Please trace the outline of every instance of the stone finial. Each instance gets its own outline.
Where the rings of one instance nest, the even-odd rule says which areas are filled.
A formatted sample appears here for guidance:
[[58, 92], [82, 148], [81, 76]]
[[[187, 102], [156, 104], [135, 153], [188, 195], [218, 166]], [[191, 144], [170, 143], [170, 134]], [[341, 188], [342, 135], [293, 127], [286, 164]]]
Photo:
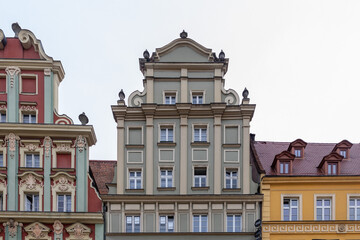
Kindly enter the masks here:
[[89, 121], [88, 117], [86, 116], [84, 112], [83, 113], [79, 115], [79, 119], [82, 125], [86, 125]]
[[143, 52], [143, 56], [148, 62], [150, 58], [150, 55], [147, 49]]
[[14, 31], [15, 35], [15, 37], [18, 37], [18, 35], [21, 30], [21, 29], [20, 25], [16, 22], [17, 23], [13, 23], [12, 26], [12, 30]]
[[249, 90], [248, 92], [247, 88], [245, 88], [242, 93], [243, 98], [247, 99], [248, 98]]
[[125, 97], [125, 92], [124, 94], [123, 90], [122, 88], [118, 95], [120, 100], [120, 101], [124, 101]]
[[221, 52], [219, 54], [219, 59], [220, 61], [224, 61], [225, 59], [225, 54], [222, 49]]
[[184, 29], [180, 34], [180, 37], [184, 39], [188, 37], [188, 33], [187, 32], [186, 33]]

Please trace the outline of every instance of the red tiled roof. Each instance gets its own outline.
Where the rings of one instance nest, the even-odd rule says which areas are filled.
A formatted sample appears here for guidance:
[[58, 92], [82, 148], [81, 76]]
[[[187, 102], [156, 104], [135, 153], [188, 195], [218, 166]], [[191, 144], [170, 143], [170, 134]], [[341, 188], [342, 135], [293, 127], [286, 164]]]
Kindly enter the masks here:
[[108, 188], [106, 187], [106, 183], [111, 183], [114, 177], [114, 169], [116, 165], [117, 162], [108, 160], [109, 161], [95, 160], [90, 160], [90, 167], [92, 172], [95, 179], [95, 181], [101, 194], [107, 194], [108, 192]]
[[[334, 148], [335, 143], [308, 143], [304, 150], [304, 157], [299, 159], [300, 158], [295, 158], [292, 164], [292, 175], [323, 175], [321, 171], [317, 168], [325, 156], [331, 153]], [[253, 143], [258, 157], [260, 161], [262, 166], [266, 172], [266, 175], [277, 175], [271, 166], [274, 160], [275, 155], [287, 150], [289, 146], [290, 142], [280, 142], [258, 141], [254, 141]], [[341, 161], [340, 171], [340, 175], [360, 175], [360, 144], [353, 144], [349, 151], [349, 158]]]

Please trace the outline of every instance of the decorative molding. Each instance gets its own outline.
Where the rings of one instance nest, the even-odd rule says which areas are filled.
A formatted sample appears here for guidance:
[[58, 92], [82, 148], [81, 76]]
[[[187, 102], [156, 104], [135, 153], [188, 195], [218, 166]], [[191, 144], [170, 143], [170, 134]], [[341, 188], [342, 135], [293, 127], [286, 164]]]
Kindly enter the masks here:
[[82, 151], [86, 150], [87, 146], [87, 143], [86, 138], [81, 135], [79, 135], [75, 141], [74, 145], [79, 151], [80, 152], [84, 152]]
[[65, 152], [69, 152], [71, 151], [70, 147], [71, 148], [70, 144], [61, 143], [59, 144], [55, 144], [57, 145], [56, 150], [56, 151]]
[[70, 236], [65, 240], [76, 239], [91, 239], [89, 235], [90, 235], [91, 231], [92, 230], [88, 227], [80, 223], [76, 223], [66, 228], [66, 230], [69, 234]]
[[0, 111], [3, 110], [4, 111], [5, 110], [6, 112], [7, 108], [7, 105], [5, 104], [1, 104], [0, 107]]
[[63, 232], [63, 227], [64, 227], [62, 223], [58, 220], [56, 220], [53, 225], [54, 233], [59, 235], [60, 234]]
[[[6, 146], [6, 144], [8, 145], [9, 149], [10, 152], [15, 152], [16, 148], [16, 140], [20, 140], [20, 137], [16, 135], [13, 133], [9, 133], [9, 134], [5, 136], [5, 142], [3, 146]], [[12, 158], [14, 154], [12, 153]]]
[[46, 76], [50, 76], [51, 74], [51, 69], [49, 68], [45, 68], [44, 71], [44, 75]]
[[45, 155], [46, 157], [50, 157], [51, 155], [52, 139], [48, 136], [46, 136], [43, 141], [43, 145], [40, 146], [44, 147], [45, 151]]
[[145, 83], [143, 92], [141, 92], [137, 90], [133, 92], [129, 95], [128, 102], [129, 107], [141, 107], [139, 106], [143, 103], [143, 99], [140, 97], [144, 97], [147, 93], [147, 90], [146, 85]]
[[30, 173], [28, 175], [21, 180], [19, 185], [21, 186], [25, 185], [25, 189], [28, 190], [35, 190], [38, 186], [42, 187], [43, 186], [42, 181], [37, 178], [37, 177]]
[[221, 92], [226, 96], [224, 100], [227, 105], [239, 105], [239, 97], [236, 91], [232, 89], [225, 90], [224, 87], [224, 86], [222, 83]]
[[19, 33], [18, 34], [18, 38], [21, 43], [23, 47], [23, 48], [28, 49], [32, 46], [34, 47], [35, 51], [39, 53], [41, 59], [44, 59], [49, 61], [53, 61], [53, 58], [52, 58], [46, 54], [43, 48], [40, 40], [36, 38], [36, 36], [30, 31], [26, 29], [21, 29]]
[[8, 232], [10, 237], [15, 237], [17, 233], [17, 228], [20, 227], [20, 228], [24, 225], [21, 223], [19, 223], [15, 221], [12, 219], [11, 218], [8, 222], [4, 223], [3, 224], [4, 227], [8, 226]]
[[273, 224], [267, 224], [263, 223], [263, 232], [266, 233], [301, 233], [305, 234], [314, 233], [318, 234], [319, 233], [360, 233], [360, 224], [348, 223], [338, 223], [340, 224], [332, 223], [299, 223], [293, 224], [295, 223]]
[[59, 172], [54, 175], [50, 175], [51, 179], [53, 179], [53, 183], [51, 187], [52, 191], [52, 196], [53, 196], [52, 200], [53, 204], [53, 211], [57, 211], [57, 194], [61, 193], [63, 194], [64, 193], [71, 194], [71, 211], [74, 212], [75, 210], [74, 206], [75, 200], [75, 193], [76, 189], [75, 182], [75, 176], [72, 176], [67, 173], [63, 172]]
[[54, 112], [55, 117], [54, 118], [55, 124], [65, 124], [70, 125], [74, 124], [72, 119], [68, 116], [65, 114], [59, 115], [55, 109]]
[[4, 49], [4, 48], [6, 44], [6, 40], [4, 32], [0, 29], [0, 50]]
[[20, 109], [21, 111], [30, 112], [35, 112], [37, 111], [37, 107], [33, 105], [21, 105]]
[[24, 238], [27, 239], [49, 239], [50, 237], [48, 235], [51, 229], [42, 224], [38, 222], [36, 222], [24, 227], [24, 229], [28, 234], [29, 235]]
[[13, 88], [15, 83], [14, 84], [15, 79], [15, 75], [18, 75], [21, 71], [19, 67], [12, 66], [5, 68], [6, 73], [10, 75], [10, 87]]

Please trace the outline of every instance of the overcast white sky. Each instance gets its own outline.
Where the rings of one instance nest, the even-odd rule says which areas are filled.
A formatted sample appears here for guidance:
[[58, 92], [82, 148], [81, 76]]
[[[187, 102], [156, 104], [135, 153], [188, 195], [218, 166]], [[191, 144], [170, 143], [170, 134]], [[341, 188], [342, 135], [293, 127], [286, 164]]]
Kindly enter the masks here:
[[0, 27], [8, 37], [14, 35], [10, 25], [14, 22], [18, 22], [22, 28], [31, 30], [42, 42], [47, 54], [57, 60], [61, 60], [66, 72], [65, 78], [60, 87], [59, 112], [67, 114], [78, 124], [78, 114], [85, 111], [95, 129], [98, 141], [91, 150], [89, 158], [99, 160], [116, 159], [116, 125], [113, 119], [110, 105], [117, 103], [119, 89], [123, 88], [127, 98], [133, 90], [143, 90], [142, 82], [143, 76], [139, 70], [138, 59], [146, 48], [151, 52], [178, 37], [180, 32], [185, 28], [191, 38], [218, 54], [222, 48], [230, 60], [228, 72], [225, 76], [226, 88], [233, 88], [241, 95], [242, 90], [247, 86], [251, 102], [257, 105], [251, 125], [251, 132], [256, 134], [256, 140], [291, 141], [300, 138], [307, 142], [338, 142], [345, 138], [354, 143], [359, 143], [360, 123], [360, 1], [314, 1], [268, 1], [217, 1], [197, 1], [191, 0], [172, 1], [166, 0], [160, 1], [92, 1], [88, 0], [36, 1], [13, 1], [2, 3], [0, 18]]

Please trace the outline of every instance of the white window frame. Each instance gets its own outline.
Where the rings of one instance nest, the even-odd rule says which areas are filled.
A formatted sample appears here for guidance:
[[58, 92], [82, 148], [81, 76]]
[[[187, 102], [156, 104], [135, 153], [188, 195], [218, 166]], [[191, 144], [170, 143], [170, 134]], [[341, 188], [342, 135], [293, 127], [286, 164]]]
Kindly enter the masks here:
[[[138, 215], [126, 215], [125, 220], [125, 232], [130, 233], [136, 233], [141, 232], [141, 218], [140, 214]], [[131, 231], [127, 231], [127, 226], [129, 223], [130, 221], [131, 227]], [[139, 227], [139, 231], [135, 231], [135, 225], [137, 224]], [[138, 223], [136, 223], [136, 219], [137, 221], [138, 219]]]
[[[335, 216], [335, 194], [314, 194], [314, 220], [317, 221], [327, 221], [325, 220], [317, 220], [317, 200], [324, 199], [330, 199], [330, 220], [332, 220], [336, 219]], [[324, 209], [323, 207], [322, 209]]]
[[[226, 232], [242, 232], [242, 214], [238, 213], [227, 213], [226, 218]], [[240, 216], [240, 231], [235, 231], [236, 229], [236, 216]], [[229, 224], [228, 217], [229, 217], [232, 216], [232, 227], [231, 225], [232, 231], [228, 231]]]
[[[224, 139], [224, 141], [223, 139], [224, 144], [240, 144], [241, 139], [240, 132], [240, 125], [232, 124], [227, 124], [225, 125], [224, 126], [224, 136], [223, 134]], [[238, 132], [238, 136], [237, 143], [227, 143], [226, 140], [226, 128], [237, 128]]]
[[[52, 202], [53, 210], [51, 211], [58, 211], [58, 195], [71, 195], [71, 208], [70, 212], [74, 212], [75, 210], [75, 197], [76, 187], [74, 183], [75, 183], [75, 176], [69, 175], [68, 173], [62, 172], [58, 172], [55, 174], [50, 176], [52, 181], [52, 187], [51, 185], [52, 193]], [[67, 188], [66, 192], [64, 191], [64, 187]]]
[[[347, 154], [348, 156], [348, 150], [346, 149], [340, 149], [339, 152], [340, 155], [343, 156], [344, 159], [347, 159], [348, 158]], [[345, 154], [342, 154], [343, 153]]]
[[[197, 142], [201, 143], [204, 142], [209, 142], [209, 124], [203, 124], [199, 123], [201, 124], [192, 124], [192, 142], [196, 143]], [[201, 136], [201, 131], [199, 131], [199, 133], [200, 141], [195, 141], [195, 129], [206, 129], [206, 141], [203, 141], [202, 137]]]
[[[143, 169], [141, 168], [130, 168], [132, 169], [128, 169], [128, 189], [131, 190], [143, 189]], [[140, 177], [138, 176], [131, 177], [130, 174], [131, 172], [135, 172], [136, 173], [140, 172], [141, 174], [141, 176]], [[134, 181], [134, 184], [135, 188], [131, 188], [131, 181]], [[137, 186], [137, 180], [138, 180], [140, 179], [140, 187]]]
[[[208, 215], [206, 214], [193, 214], [192, 222], [193, 232], [209, 232], [209, 224]], [[195, 231], [195, 216], [198, 216], [199, 218], [198, 226], [197, 226], [199, 230], [200, 231]], [[206, 221], [206, 229], [202, 229], [202, 223], [205, 219]], [[203, 220], [203, 217], [207, 217], [205, 218]]]
[[[239, 181], [239, 168], [225, 168], [224, 175], [224, 189], [236, 189], [240, 188]], [[228, 177], [226, 173], [228, 172], [232, 172], [230, 173], [236, 172], [237, 174], [237, 176], [236, 177], [232, 176], [232, 173], [230, 177]], [[231, 187], [229, 188], [227, 188], [227, 180], [230, 180], [231, 182]], [[236, 185], [236, 187], [233, 187], [233, 184], [232, 184], [235, 179]]]
[[[161, 143], [174, 143], [175, 141], [175, 124], [173, 123], [159, 123], [158, 126], [158, 142]], [[173, 138], [172, 141], [167, 141], [169, 140], [164, 141], [161, 141], [161, 130], [163, 129], [172, 129], [173, 134]], [[167, 138], [168, 140], [168, 135]]]
[[294, 154], [296, 158], [300, 158], [301, 156], [301, 154], [302, 150], [300, 149], [294, 149]]
[[4, 204], [4, 197], [3, 192], [0, 191], [0, 211], [4, 211], [5, 210], [4, 207], [3, 202]]
[[[297, 199], [298, 201], [298, 219], [296, 220], [302, 220], [302, 194], [281, 194], [281, 220], [284, 221], [284, 207], [283, 202], [284, 204], [284, 199]], [[295, 221], [293, 220], [288, 220], [291, 221]]]
[[[29, 118], [30, 122], [25, 122], [30, 124], [34, 123], [37, 123], [38, 122], [37, 119], [37, 114], [34, 112], [22, 112], [22, 121], [20, 122], [25, 123], [24, 120], [25, 116], [29, 116]], [[33, 116], [35, 116], [35, 119], [33, 119]]]
[[[193, 184], [192, 186], [197, 188], [208, 187], [208, 167], [206, 166], [193, 166]], [[204, 169], [206, 170], [205, 181], [205, 186], [202, 186], [201, 181], [202, 183], [201, 179], [205, 178], [203, 177], [198, 177], [200, 176], [204, 176], [202, 175], [195, 175], [195, 170], [198, 169]], [[199, 186], [195, 186], [195, 184], [197, 177], [199, 180], [200, 185]]]
[[353, 199], [358, 199], [356, 200], [360, 201], [360, 194], [354, 193], [350, 194], [347, 194], [347, 219], [351, 221], [356, 221], [360, 220], [360, 219], [356, 219], [357, 213], [358, 212], [360, 212], [360, 206], [356, 206], [356, 203], [355, 206], [355, 220], [351, 220], [350, 217], [350, 200]]
[[[338, 175], [338, 171], [339, 163], [337, 162], [327, 162], [327, 170], [326, 168], [327, 175]], [[335, 169], [335, 174], [334, 172]]]
[[[190, 95], [191, 99], [190, 100], [192, 101], [189, 101], [193, 104], [205, 104], [205, 93], [207, 93], [203, 90], [191, 90], [191, 97]], [[193, 102], [193, 97], [196, 96], [202, 96], [202, 103], [198, 103], [198, 97], [196, 103]]]
[[[177, 94], [178, 96], [177, 91], [166, 90], [164, 91], [163, 92], [163, 104], [169, 105], [173, 105], [177, 103], [178, 101], [177, 96]], [[173, 96], [174, 98], [175, 102], [166, 103], [166, 97], [171, 97], [171, 100]]]
[[[279, 173], [282, 174], [290, 174], [291, 172], [291, 165], [290, 161], [279, 161]], [[287, 170], [286, 168], [287, 165]], [[283, 165], [283, 169], [282, 167]]]
[[[58, 193], [56, 197], [57, 197], [57, 212], [70, 212], [72, 211], [72, 207], [73, 203], [72, 200], [72, 196], [70, 192], [70, 194], [68, 193]], [[63, 196], [61, 197], [63, 197], [64, 211], [60, 211], [59, 208], [59, 204], [60, 202], [59, 197]], [[68, 203], [70, 200], [70, 210], [68, 207]]]
[[[40, 210], [40, 194], [35, 192], [25, 192], [24, 195], [24, 210], [30, 212], [39, 212]], [[28, 208], [28, 196], [31, 196], [32, 200], [32, 201], [31, 205], [32, 203], [31, 209]], [[37, 196], [38, 200], [37, 205], [36, 207], [34, 204], [34, 199], [35, 201], [34, 197]], [[37, 210], [36, 209], [37, 206]]]
[[[20, 80], [19, 78], [20, 86], [20, 94], [25, 95], [37, 95], [38, 93], [38, 75], [34, 74], [20, 74]], [[23, 84], [22, 79], [23, 81], [22, 77], [31, 78], [35, 79], [36, 88], [35, 93], [27, 93], [23, 92]]]
[[[159, 187], [162, 188], [173, 188], [174, 186], [174, 171], [173, 167], [165, 167], [161, 166], [159, 170]], [[161, 175], [162, 170], [163, 171], [166, 171], [167, 174], [169, 170], [170, 172], [171, 170], [171, 175]], [[162, 179], [165, 179], [165, 186], [162, 186]], [[169, 186], [169, 182], [171, 179], [171, 186]]]
[[[174, 215], [170, 215], [160, 214], [159, 219], [159, 232], [175, 232], [175, 219]], [[161, 226], [164, 225], [165, 227], [165, 231], [162, 231], [162, 230]], [[169, 221], [170, 216], [172, 219], [172, 221]], [[172, 223], [172, 229], [170, 228], [171, 226]], [[164, 220], [166, 221], [163, 221]]]
[[145, 144], [144, 143], [144, 133], [143, 126], [127, 126], [127, 144], [130, 144], [129, 140], [130, 138], [130, 130], [133, 129], [141, 129], [141, 145]]
[[[25, 152], [25, 157], [24, 155], [25, 165], [23, 165], [27, 168], [41, 168], [41, 162], [40, 153], [38, 152]], [[27, 160], [28, 156], [31, 156], [32, 160], [31, 161], [31, 166], [27, 166]], [[35, 166], [35, 156], [38, 156], [39, 160], [39, 165], [37, 166]]]

